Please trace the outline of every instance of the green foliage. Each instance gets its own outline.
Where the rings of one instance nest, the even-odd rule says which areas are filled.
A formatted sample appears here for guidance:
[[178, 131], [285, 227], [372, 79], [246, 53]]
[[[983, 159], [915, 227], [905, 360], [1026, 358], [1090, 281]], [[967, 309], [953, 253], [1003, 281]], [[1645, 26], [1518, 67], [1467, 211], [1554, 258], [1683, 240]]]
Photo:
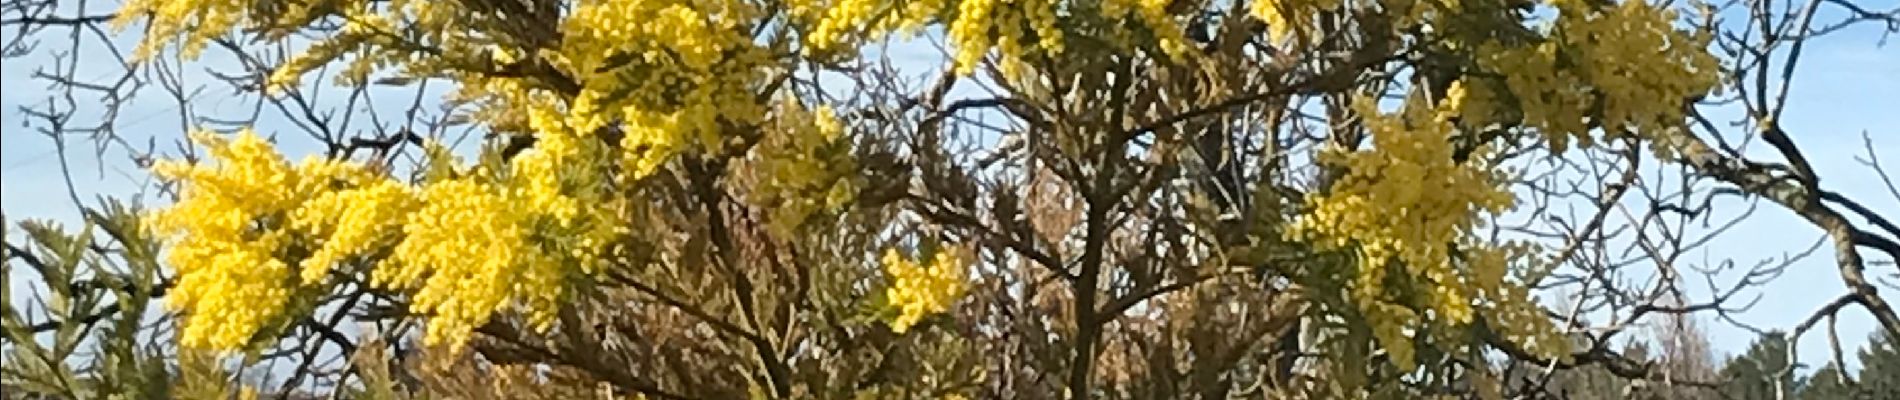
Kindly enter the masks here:
[[1893, 335], [1886, 332], [1878, 332], [1872, 336], [1866, 346], [1857, 353], [1861, 364], [1858, 373], [1859, 391], [1863, 398], [1878, 399], [1891, 399], [1900, 398], [1900, 349], [1896, 349]]
[[1806, 385], [1800, 389], [1798, 396], [1793, 398], [1804, 400], [1848, 400], [1855, 399], [1858, 391], [1854, 384], [1848, 380], [1852, 377], [1845, 374], [1836, 364], [1830, 363], [1806, 378]]
[[1803, 381], [1789, 360], [1789, 343], [1782, 332], [1770, 332], [1751, 344], [1745, 352], [1727, 361], [1721, 371], [1722, 391], [1728, 398], [1740, 400], [1771, 400], [1780, 399], [1782, 395], [1800, 392]]
[[[36, 279], [27, 283], [9, 282], [9, 288], [28, 287], [31, 293], [9, 293], [9, 300], [0, 311], [0, 326], [4, 326], [6, 348], [0, 379], [11, 395], [24, 394], [81, 399], [144, 399], [173, 397], [172, 358], [166, 346], [144, 327], [151, 321], [152, 301], [170, 286], [160, 280], [155, 245], [145, 238], [137, 223], [137, 209], [109, 200], [96, 209], [84, 209], [85, 224], [73, 232], [46, 221], [24, 221], [14, 227], [26, 238], [23, 245], [6, 242], [4, 271], [9, 280]], [[13, 299], [28, 299], [27, 303], [15, 303]], [[22, 265], [31, 271], [17, 271]]]

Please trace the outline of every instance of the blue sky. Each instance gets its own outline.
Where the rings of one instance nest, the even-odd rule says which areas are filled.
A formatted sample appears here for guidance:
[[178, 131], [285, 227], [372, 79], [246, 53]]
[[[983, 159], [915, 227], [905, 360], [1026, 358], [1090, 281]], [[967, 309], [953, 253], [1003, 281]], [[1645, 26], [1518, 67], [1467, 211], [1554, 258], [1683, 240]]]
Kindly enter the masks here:
[[[1855, 160], [1867, 154], [1865, 138], [1871, 138], [1873, 148], [1891, 174], [1900, 172], [1900, 96], [1900, 43], [1880, 44], [1882, 34], [1871, 24], [1810, 45], [1790, 93], [1790, 103], [1781, 122], [1812, 163], [1823, 185], [1890, 217], [1900, 215], [1900, 199], [1891, 194], [1872, 171]], [[1759, 290], [1764, 299], [1737, 319], [1752, 325], [1788, 329], [1846, 290], [1834, 266], [1832, 249], [1825, 246]], [[1731, 257], [1741, 264], [1801, 252], [1822, 233], [1791, 212], [1777, 207], [1762, 207], [1747, 221], [1705, 248], [1712, 258]], [[1867, 313], [1856, 310], [1841, 314], [1841, 340], [1858, 345], [1875, 327]], [[1748, 332], [1719, 323], [1709, 323], [1716, 347], [1732, 351], [1743, 347], [1752, 337]], [[1818, 356], [1826, 354], [1826, 334], [1816, 331], [1803, 337], [1799, 348], [1803, 362], [1818, 363]], [[1870, 266], [1868, 276], [1890, 281], [1896, 270], [1894, 266]], [[1758, 144], [1749, 149], [1757, 159], [1774, 160], [1765, 146]], [[1900, 2], [1862, 2], [1869, 9], [1894, 9]], [[1887, 287], [1884, 293], [1894, 293], [1896, 287]], [[1740, 207], [1727, 207], [1732, 213]], [[1865, 257], [1875, 252], [1863, 251]]]
[[[1810, 45], [1791, 93], [1791, 103], [1782, 122], [1813, 162], [1823, 184], [1891, 217], [1900, 216], [1900, 202], [1854, 157], [1865, 157], [1864, 133], [1895, 174], [1900, 172], [1900, 87], [1900, 42], [1881, 46], [1882, 35], [1871, 24]], [[40, 82], [30, 78], [35, 69], [51, 65], [48, 48], [28, 57], [8, 60], [0, 72], [0, 144], [0, 205], [9, 223], [26, 217], [76, 221], [65, 194], [66, 183], [53, 142], [23, 126], [18, 107], [41, 104], [54, 95]], [[1771, 283], [1742, 295], [1763, 295], [1763, 300], [1738, 317], [1741, 322], [1766, 328], [1788, 328], [1845, 290], [1833, 265], [1831, 249], [1824, 247]], [[1799, 252], [1820, 237], [1821, 232], [1790, 212], [1764, 204], [1746, 221], [1704, 248], [1711, 260], [1730, 258], [1742, 265]], [[98, 158], [85, 138], [73, 138], [67, 152], [78, 197], [89, 202], [97, 195], [124, 195], [139, 192], [149, 180], [116, 149]], [[181, 109], [157, 86], [148, 87], [122, 110], [116, 126], [120, 134], [137, 144], [155, 138], [160, 148], [170, 148], [169, 141], [182, 137]], [[230, 118], [251, 114], [246, 101], [200, 71], [193, 71], [187, 86], [205, 86], [189, 109], [197, 115]], [[1718, 350], [1733, 353], [1754, 339], [1751, 333], [1721, 322], [1704, 321]], [[1856, 347], [1874, 327], [1864, 312], [1853, 310], [1843, 313], [1841, 338]], [[84, 50], [79, 76], [89, 78], [108, 77], [120, 69], [95, 47]], [[928, 49], [898, 49], [892, 49], [900, 63], [922, 68], [940, 65]], [[398, 113], [413, 93], [386, 91], [373, 94], [376, 109]], [[1800, 347], [1804, 362], [1817, 363], [1825, 352], [1826, 335], [1817, 333], [1804, 337]], [[267, 110], [259, 124], [259, 132], [294, 132], [276, 112]], [[97, 99], [80, 98], [81, 122], [96, 111]], [[1900, 8], [1900, 1], [1861, 1], [1867, 9]], [[1894, 276], [1896, 266], [1870, 267], [1869, 276]], [[221, 65], [222, 54], [211, 50], [199, 65]], [[1740, 212], [1732, 201], [1717, 213]], [[1756, 156], [1768, 159], [1764, 146], [1754, 146]], [[311, 149], [293, 145], [290, 152], [304, 153]], [[12, 30], [0, 34], [0, 41], [11, 40]], [[48, 43], [58, 43], [59, 38], [48, 36]], [[325, 100], [333, 105], [339, 95]], [[288, 143], [309, 143], [299, 138]], [[1739, 279], [1732, 273], [1722, 279]]]

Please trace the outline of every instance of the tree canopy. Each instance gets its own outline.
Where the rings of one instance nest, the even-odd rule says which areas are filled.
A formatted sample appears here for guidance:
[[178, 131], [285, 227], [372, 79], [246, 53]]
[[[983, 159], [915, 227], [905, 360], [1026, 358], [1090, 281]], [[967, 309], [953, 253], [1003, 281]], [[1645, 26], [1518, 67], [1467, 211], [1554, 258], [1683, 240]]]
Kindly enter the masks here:
[[[1900, 332], [1900, 320], [1871, 274], [1892, 274], [1900, 226], [1818, 175], [1793, 132], [1780, 125], [1804, 46], [1847, 28], [1900, 32], [1900, 9], [1838, 0], [1713, 3], [1628, 0], [904, 0], [125, 0], [106, 12], [81, 1], [6, 0], [9, 56], [31, 55], [49, 43], [74, 42], [58, 64], [79, 63], [81, 41], [103, 49], [117, 83], [88, 83], [71, 68], [40, 75], [66, 99], [20, 113], [55, 141], [83, 132], [102, 154], [126, 154], [154, 179], [140, 193], [80, 206], [82, 229], [25, 221], [5, 239], [7, 277], [34, 275], [54, 302], [7, 302], [7, 385], [31, 393], [73, 398], [337, 395], [370, 398], [1583, 398], [1611, 390], [1677, 398], [1719, 395], [1767, 398], [1798, 392], [1793, 343], [1844, 313], [1870, 314], [1885, 332]], [[1845, 293], [1719, 369], [1695, 321], [1729, 320], [1752, 300], [1735, 294], [1774, 279], [1798, 257], [1746, 267], [1706, 259], [1702, 244], [1725, 231], [1710, 216], [1758, 204], [1789, 212], [1821, 234]], [[117, 108], [154, 83], [179, 106], [179, 128], [121, 122]], [[244, 117], [216, 116], [196, 93], [215, 84], [250, 106]], [[1878, 341], [1862, 353], [1862, 378], [1891, 373], [1890, 345]], [[1830, 364], [1829, 393], [1857, 393], [1900, 383], [1848, 382], [1839, 363]], [[1890, 154], [1868, 138], [1866, 171], [1892, 186], [1877, 158]]]

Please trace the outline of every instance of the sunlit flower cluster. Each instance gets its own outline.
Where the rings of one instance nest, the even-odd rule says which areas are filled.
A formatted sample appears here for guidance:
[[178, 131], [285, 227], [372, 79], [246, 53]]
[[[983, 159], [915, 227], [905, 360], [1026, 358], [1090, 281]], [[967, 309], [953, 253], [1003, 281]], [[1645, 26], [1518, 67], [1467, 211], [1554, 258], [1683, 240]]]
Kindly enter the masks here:
[[[1595, 137], [1632, 134], [1655, 140], [1683, 122], [1682, 103], [1714, 86], [1716, 70], [1703, 38], [1675, 27], [1673, 11], [1641, 1], [1603, 2], [1556, 0], [1545, 2], [1557, 12], [1550, 26], [1516, 33], [1509, 41], [1472, 23], [1494, 17], [1454, 15], [1456, 8], [1429, 8], [1406, 2], [1384, 4], [1399, 8], [1398, 24], [1449, 32], [1447, 46], [1471, 57], [1480, 71], [1449, 83], [1442, 98], [1408, 97], [1397, 115], [1382, 113], [1368, 100], [1358, 101], [1356, 113], [1373, 141], [1368, 149], [1330, 150], [1320, 160], [1344, 172], [1328, 189], [1307, 199], [1308, 210], [1287, 233], [1293, 239], [1354, 255], [1357, 263], [1348, 291], [1383, 349], [1402, 365], [1411, 365], [1416, 339], [1484, 318], [1488, 324], [1536, 354], [1560, 359], [1569, 345], [1520, 283], [1524, 278], [1510, 273], [1533, 270], [1535, 250], [1525, 245], [1489, 243], [1473, 234], [1489, 214], [1504, 212], [1515, 202], [1496, 166], [1488, 163], [1488, 144], [1469, 140], [1479, 131], [1499, 126], [1520, 127], [1545, 139], [1557, 155], [1576, 142], [1588, 146]], [[1265, 21], [1275, 42], [1300, 34], [1310, 13], [1339, 5], [1314, 1], [1255, 2], [1253, 15]], [[1501, 29], [1517, 29], [1516, 20], [1505, 20]]]
[[325, 192], [316, 196], [292, 214], [292, 222], [299, 232], [312, 238], [319, 238], [316, 249], [304, 261], [300, 276], [304, 284], [313, 285], [324, 282], [332, 268], [355, 257], [363, 257], [390, 246], [398, 239], [404, 215], [416, 206], [416, 196], [408, 186], [391, 180], [380, 179], [359, 183], [354, 188]]
[[864, 42], [882, 39], [892, 32], [897, 32], [907, 36], [917, 33], [925, 24], [937, 21], [949, 8], [952, 3], [946, 0], [923, 0], [896, 2], [885, 0], [840, 0], [828, 2], [820, 0], [792, 1], [791, 12], [812, 26], [805, 39], [807, 53], [820, 54], [855, 49]]
[[1530, 353], [1544, 359], [1569, 360], [1572, 344], [1569, 338], [1531, 294], [1531, 287], [1523, 283], [1532, 280], [1520, 274], [1543, 269], [1545, 260], [1537, 259], [1539, 248], [1532, 244], [1517, 242], [1494, 245], [1469, 241], [1461, 247], [1461, 262], [1468, 266], [1472, 284], [1482, 298], [1483, 315], [1489, 326]]
[[[971, 74], [992, 52], [1003, 76], [1013, 76], [1037, 55], [1061, 55], [1072, 41], [1095, 45], [1109, 43], [1121, 48], [1158, 48], [1168, 57], [1179, 58], [1193, 56], [1178, 10], [1169, 9], [1175, 3], [1164, 0], [1110, 0], [1097, 3], [1054, 0], [928, 0], [919, 1], [841, 0], [831, 2], [812, 0], [794, 2], [792, 13], [812, 22], [812, 28], [804, 39], [810, 50], [825, 53], [854, 48], [866, 41], [880, 39], [892, 32], [914, 33], [927, 23], [943, 22], [951, 46], [953, 65], [959, 73]], [[1078, 31], [1077, 18], [1111, 24], [1098, 31]], [[1134, 25], [1125, 25], [1120, 21], [1133, 21]]]
[[[967, 74], [973, 72], [984, 56], [994, 49], [1005, 64], [1018, 63], [1034, 51], [1057, 53], [1062, 51], [1063, 33], [1058, 28], [1055, 0], [963, 0], [955, 5], [954, 18], [948, 24], [948, 37], [955, 48], [954, 62], [958, 72]], [[1034, 43], [1030, 47], [1024, 43]]]
[[891, 278], [891, 284], [886, 293], [887, 301], [898, 309], [898, 314], [889, 324], [899, 334], [907, 331], [928, 316], [947, 311], [952, 304], [962, 298], [967, 288], [966, 261], [951, 250], [943, 249], [938, 251], [929, 259], [921, 263], [912, 260], [895, 250], [888, 251], [884, 257], [883, 263], [885, 271]]
[[1531, 248], [1525, 245], [1491, 245], [1474, 235], [1473, 228], [1484, 225], [1484, 216], [1510, 209], [1516, 200], [1501, 184], [1500, 174], [1482, 160], [1486, 151], [1480, 145], [1465, 162], [1456, 158], [1452, 125], [1446, 116], [1461, 105], [1456, 95], [1436, 108], [1410, 101], [1399, 114], [1381, 114], [1368, 99], [1360, 99], [1357, 109], [1372, 138], [1372, 147], [1358, 152], [1329, 151], [1321, 161], [1346, 171], [1327, 192], [1308, 198], [1309, 211], [1285, 233], [1295, 241], [1352, 252], [1357, 262], [1348, 294], [1370, 324], [1374, 336], [1398, 365], [1408, 369], [1414, 362], [1414, 332], [1447, 332], [1481, 317], [1512, 324], [1502, 331], [1541, 355], [1561, 356], [1568, 348], [1534, 302], [1511, 275], [1512, 264], [1522, 268]]
[[[715, 148], [722, 145], [721, 122], [745, 126], [758, 122], [766, 111], [755, 90], [765, 80], [769, 59], [768, 52], [752, 39], [749, 25], [759, 12], [747, 3], [733, 0], [691, 1], [598, 0], [581, 2], [561, 26], [564, 38], [552, 61], [582, 86], [566, 111], [565, 129], [588, 135], [617, 121], [625, 134], [620, 143], [628, 170], [639, 176], [692, 144]], [[536, 124], [537, 132], [556, 131], [556, 127]]]
[[[1505, 75], [1503, 85], [1517, 102], [1514, 107], [1522, 116], [1521, 124], [1541, 130], [1555, 151], [1561, 152], [1574, 140], [1583, 140], [1586, 146], [1592, 140], [1584, 118], [1590, 99], [1587, 89], [1571, 71], [1557, 68], [1556, 59], [1560, 44], [1548, 42], [1533, 47], [1509, 48], [1493, 44], [1481, 48], [1480, 52], [1490, 56], [1479, 60], [1487, 69], [1512, 72]], [[1467, 95], [1488, 98], [1502, 98], [1490, 92], [1499, 89], [1498, 85], [1479, 83], [1462, 85]], [[1485, 102], [1467, 101], [1462, 103], [1479, 107], [1489, 107]]]
[[[143, 0], [127, 3], [121, 24], [144, 20], [154, 30], [141, 45], [152, 53], [174, 43], [193, 50], [243, 24], [276, 38], [302, 28], [313, 19], [327, 17], [340, 21], [341, 28], [330, 32], [270, 72], [264, 88], [277, 92], [298, 84], [306, 73], [340, 61], [344, 66], [334, 77], [342, 85], [361, 85], [377, 79], [451, 78], [461, 83], [451, 102], [474, 105], [469, 119], [511, 132], [543, 134], [562, 130], [592, 136], [611, 124], [619, 128], [627, 177], [640, 177], [681, 151], [696, 146], [720, 146], [722, 122], [743, 126], [758, 123], [766, 108], [757, 93], [774, 61], [752, 35], [763, 14], [750, 2], [734, 0], [675, 0], [671, 1], [585, 0], [574, 3], [550, 33], [522, 29], [521, 17], [469, 9], [462, 3], [406, 0], [383, 2], [347, 1], [332, 2], [290, 1], [279, 14], [241, 2], [206, 2], [175, 0]], [[559, 77], [542, 70], [522, 74], [520, 64], [548, 64]], [[851, 30], [841, 24], [835, 31]]]
[[[1429, 311], [1436, 322], [1454, 326], [1472, 322], [1481, 288], [1501, 286], [1502, 274], [1472, 275], [1471, 268], [1501, 271], [1502, 265], [1473, 266], [1455, 255], [1485, 214], [1501, 213], [1514, 205], [1515, 198], [1502, 187], [1498, 173], [1482, 162], [1455, 160], [1451, 124], [1435, 115], [1436, 110], [1414, 105], [1397, 115], [1387, 115], [1373, 108], [1371, 99], [1360, 99], [1357, 109], [1374, 142], [1366, 151], [1331, 151], [1322, 160], [1346, 171], [1327, 192], [1308, 198], [1309, 210], [1288, 232], [1289, 237], [1326, 249], [1350, 249], [1356, 253], [1358, 262], [1350, 289], [1352, 298], [1372, 322], [1373, 333], [1401, 365], [1410, 365], [1411, 345], [1403, 329], [1418, 326], [1422, 312]], [[1406, 290], [1424, 292], [1420, 297], [1399, 295]], [[1490, 281], [1474, 282], [1480, 276]], [[1398, 281], [1403, 287], [1388, 287]]]
[[[229, 140], [209, 131], [193, 132], [192, 139], [206, 149], [214, 162], [195, 164], [173, 161], [161, 162], [153, 168], [160, 178], [181, 183], [182, 201], [147, 217], [146, 226], [162, 238], [172, 239], [165, 260], [176, 269], [180, 281], [168, 299], [168, 306], [188, 313], [189, 322], [183, 329], [181, 343], [196, 347], [238, 348], [248, 345], [254, 335], [279, 325], [300, 292], [320, 286], [319, 280], [341, 256], [353, 251], [356, 243], [379, 240], [378, 228], [356, 218], [354, 207], [335, 207], [325, 202], [310, 203], [310, 199], [352, 195], [368, 174], [357, 168], [315, 157], [293, 166], [265, 140], [245, 130]], [[339, 216], [351, 225], [304, 234], [297, 221], [332, 218]], [[312, 259], [301, 256], [314, 250], [320, 257]]]
[[[171, 243], [172, 263], [186, 277], [176, 307], [196, 317], [187, 326], [193, 345], [233, 350], [294, 309], [296, 293], [323, 291], [338, 266], [366, 267], [378, 285], [407, 292], [413, 312], [430, 318], [429, 341], [457, 345], [499, 311], [524, 311], [538, 327], [546, 328], [573, 278], [589, 273], [625, 227], [612, 221], [624, 198], [605, 194], [621, 180], [641, 178], [688, 148], [718, 149], [728, 144], [725, 130], [762, 125], [767, 114], [759, 92], [776, 63], [751, 35], [761, 15], [749, 2], [722, 0], [640, 1], [616, 0], [582, 1], [565, 11], [550, 37], [519, 29], [521, 16], [474, 11], [461, 2], [389, 1], [290, 2], [271, 12], [242, 3], [153, 0], [129, 2], [120, 23], [143, 21], [157, 29], [142, 45], [156, 52], [176, 43], [191, 50], [242, 25], [277, 38], [318, 18], [333, 18], [341, 25], [269, 73], [267, 90], [294, 88], [310, 70], [342, 62], [339, 83], [358, 86], [374, 79], [450, 78], [459, 85], [448, 100], [469, 120], [496, 132], [533, 135], [535, 146], [507, 160], [487, 160], [470, 168], [452, 166], [432, 180], [413, 184], [363, 172], [362, 168], [338, 161], [313, 161], [307, 168], [286, 166], [269, 146], [249, 135], [215, 157], [225, 167], [172, 167], [169, 177], [187, 187], [178, 204], [153, 218]], [[814, 207], [840, 203], [855, 191], [847, 179], [820, 180], [841, 158], [830, 156], [783, 165], [776, 174], [811, 177], [797, 189], [819, 191]], [[850, 155], [835, 119], [808, 119], [805, 129], [770, 131], [773, 140], [810, 144], [786, 149]], [[306, 177], [328, 177], [334, 184], [319, 190], [299, 182]], [[522, 71], [530, 62], [551, 69]], [[598, 140], [611, 133], [621, 136], [618, 142]]]
[[251, 8], [249, 1], [239, 0], [193, 1], [149, 0], [129, 0], [124, 3], [113, 24], [115, 29], [123, 29], [138, 21], [146, 21], [146, 39], [137, 46], [133, 56], [139, 59], [148, 59], [162, 51], [169, 45], [176, 43], [185, 58], [195, 58], [209, 42], [245, 24]]
[[1656, 6], [1644, 1], [1626, 1], [1614, 6], [1596, 9], [1584, 1], [1564, 0], [1555, 2], [1564, 15], [1557, 27], [1566, 46], [1576, 53], [1571, 59], [1578, 63], [1576, 75], [1591, 85], [1602, 103], [1599, 123], [1608, 134], [1632, 133], [1650, 137], [1663, 134], [1680, 125], [1685, 118], [1683, 105], [1693, 96], [1707, 92], [1717, 84], [1718, 70], [1715, 57], [1707, 51], [1709, 41], [1705, 34], [1692, 34], [1675, 28], [1676, 14], [1673, 10]]
[[334, 37], [313, 44], [275, 69], [267, 79], [265, 88], [274, 93], [298, 85], [305, 74], [339, 60], [347, 59], [343, 68], [335, 77], [336, 83], [343, 85], [356, 85], [368, 83], [378, 64], [389, 64], [403, 58], [401, 53], [381, 53], [374, 50], [393, 46], [398, 28], [394, 19], [387, 15], [370, 11], [362, 7], [345, 8], [342, 27]]
[[406, 219], [404, 227], [407, 237], [395, 250], [392, 263], [377, 269], [373, 275], [377, 285], [414, 291], [410, 309], [432, 316], [426, 337], [430, 343], [463, 344], [470, 333], [516, 301], [524, 301], [535, 325], [546, 327], [552, 320], [553, 307], [565, 286], [563, 260], [537, 246], [529, 220], [534, 217], [494, 187], [463, 179], [429, 185], [422, 193], [423, 207]]
[[478, 170], [457, 178], [424, 183], [419, 189], [419, 208], [400, 219], [403, 237], [387, 261], [372, 272], [373, 282], [380, 286], [412, 292], [410, 310], [431, 317], [426, 337], [429, 342], [459, 347], [477, 329], [499, 312], [511, 310], [525, 312], [534, 328], [549, 329], [572, 281], [596, 270], [602, 255], [620, 229], [614, 224], [598, 171], [606, 162], [600, 145], [559, 134], [543, 136], [536, 147], [516, 157], [506, 171]]
[[522, 155], [506, 175], [473, 173], [416, 187], [370, 173], [359, 165], [314, 157], [293, 167], [257, 135], [245, 130], [229, 140], [202, 131], [193, 137], [208, 150], [213, 162], [194, 164], [166, 161], [155, 167], [158, 175], [182, 185], [180, 201], [149, 216], [146, 224], [169, 244], [167, 261], [181, 276], [170, 306], [187, 314], [182, 343], [196, 348], [243, 349], [258, 333], [272, 329], [300, 305], [298, 296], [324, 294], [336, 267], [373, 265], [370, 275], [378, 286], [412, 292], [411, 310], [430, 317], [428, 342], [457, 346], [496, 313], [514, 307], [527, 313], [538, 328], [547, 328], [572, 275], [589, 273], [618, 230], [607, 217], [610, 209], [582, 206], [583, 201], [599, 202], [599, 186], [587, 183], [600, 159], [598, 147], [578, 146], [560, 139]]
[[[1462, 87], [1468, 95], [1488, 100], [1464, 103], [1484, 110], [1466, 110], [1465, 115], [1483, 118], [1472, 122], [1513, 122], [1495, 120], [1506, 117], [1500, 110], [1515, 109], [1524, 125], [1540, 130], [1556, 152], [1562, 153], [1573, 141], [1585, 146], [1592, 145], [1594, 130], [1612, 135], [1631, 134], [1651, 136], [1665, 134], [1683, 121], [1683, 102], [1714, 87], [1718, 73], [1715, 58], [1706, 51], [1707, 39], [1674, 27], [1675, 12], [1639, 0], [1602, 6], [1582, 1], [1560, 0], [1552, 2], [1559, 12], [1550, 39], [1522, 46], [1491, 42], [1477, 46], [1479, 66], [1502, 75], [1501, 81], [1469, 82]], [[1494, 101], [1515, 100], [1501, 105]]]

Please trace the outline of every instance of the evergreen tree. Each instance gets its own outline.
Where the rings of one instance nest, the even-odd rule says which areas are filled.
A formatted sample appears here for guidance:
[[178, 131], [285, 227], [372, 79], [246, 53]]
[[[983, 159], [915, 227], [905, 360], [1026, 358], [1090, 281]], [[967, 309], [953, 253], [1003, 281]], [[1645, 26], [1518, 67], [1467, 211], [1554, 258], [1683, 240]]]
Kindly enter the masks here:
[[1789, 344], [1784, 333], [1777, 331], [1769, 333], [1751, 344], [1743, 354], [1728, 360], [1721, 371], [1721, 391], [1726, 398], [1738, 400], [1771, 400], [1787, 397], [1778, 397], [1777, 393], [1793, 394], [1798, 392], [1802, 383], [1791, 370], [1787, 352]]
[[1803, 400], [1842, 400], [1862, 398], [1857, 396], [1857, 389], [1849, 379], [1850, 377], [1837, 365], [1830, 363], [1806, 378], [1805, 384], [1796, 398]]
[[1895, 349], [1891, 336], [1883, 332], [1876, 332], [1859, 354], [1861, 365], [1858, 380], [1858, 386], [1863, 398], [1874, 399], [1900, 399], [1900, 352]]

